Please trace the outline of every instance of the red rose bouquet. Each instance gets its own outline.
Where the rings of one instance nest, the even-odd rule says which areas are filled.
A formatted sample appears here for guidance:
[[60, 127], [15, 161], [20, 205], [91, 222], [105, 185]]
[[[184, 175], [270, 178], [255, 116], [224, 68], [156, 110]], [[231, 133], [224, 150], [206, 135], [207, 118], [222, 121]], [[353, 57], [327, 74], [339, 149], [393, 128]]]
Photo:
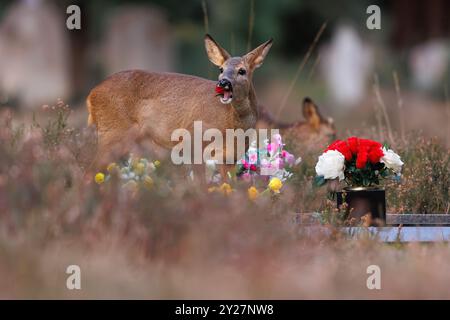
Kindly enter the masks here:
[[379, 184], [380, 178], [385, 178], [393, 175], [400, 176], [403, 163], [398, 155], [378, 142], [372, 140], [353, 137], [343, 141], [337, 140], [330, 145], [319, 158], [315, 168], [317, 173], [316, 184], [321, 185], [325, 184], [327, 180], [339, 179], [339, 181], [344, 180], [351, 186], [355, 187], [362, 186], [366, 187]]

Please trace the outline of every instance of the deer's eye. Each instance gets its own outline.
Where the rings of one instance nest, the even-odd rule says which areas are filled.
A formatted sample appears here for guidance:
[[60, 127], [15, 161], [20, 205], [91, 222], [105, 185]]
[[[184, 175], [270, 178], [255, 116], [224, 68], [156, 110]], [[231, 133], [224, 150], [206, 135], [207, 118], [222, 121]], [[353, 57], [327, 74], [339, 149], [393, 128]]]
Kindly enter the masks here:
[[219, 69], [220, 73], [223, 73], [224, 70], [221, 66]]
[[246, 70], [242, 68], [241, 67], [238, 71], [238, 74], [241, 75], [245, 75], [246, 74]]

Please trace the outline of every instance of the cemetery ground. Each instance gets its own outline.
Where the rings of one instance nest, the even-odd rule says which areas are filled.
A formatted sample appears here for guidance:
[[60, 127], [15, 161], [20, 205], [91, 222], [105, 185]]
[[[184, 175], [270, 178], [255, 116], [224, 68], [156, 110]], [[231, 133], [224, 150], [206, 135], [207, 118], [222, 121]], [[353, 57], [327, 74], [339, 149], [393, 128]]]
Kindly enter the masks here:
[[[34, 117], [24, 117], [16, 110], [2, 110], [0, 122], [0, 298], [216, 298], [304, 299], [313, 298], [349, 299], [356, 298], [450, 298], [450, 248], [447, 242], [382, 242], [367, 236], [349, 239], [341, 230], [345, 223], [335, 218], [338, 214], [333, 202], [327, 200], [327, 188], [315, 188], [312, 184], [317, 153], [301, 154], [303, 161], [277, 198], [264, 197], [249, 201], [246, 184], [235, 183], [230, 194], [210, 193], [199, 181], [186, 179], [185, 168], [174, 166], [169, 161], [148, 153], [148, 159], [161, 161], [154, 174], [152, 187], [134, 192], [124, 189], [113, 180], [98, 186], [86, 172], [96, 148], [94, 132], [85, 129], [85, 109], [72, 111], [61, 102], [37, 111]], [[450, 156], [448, 147], [442, 141], [414, 132], [407, 132], [402, 140], [397, 132], [391, 132], [397, 142], [396, 149], [405, 163], [401, 182], [386, 181], [388, 213], [449, 214]], [[321, 212], [328, 218], [322, 226], [327, 232], [311, 232], [310, 227], [296, 222], [298, 213]], [[81, 272], [81, 290], [69, 290], [66, 286], [66, 268], [71, 265], [79, 265]], [[381, 289], [367, 289], [367, 268], [372, 265], [379, 266], [381, 271]], [[377, 128], [368, 128], [357, 134], [379, 139]]]

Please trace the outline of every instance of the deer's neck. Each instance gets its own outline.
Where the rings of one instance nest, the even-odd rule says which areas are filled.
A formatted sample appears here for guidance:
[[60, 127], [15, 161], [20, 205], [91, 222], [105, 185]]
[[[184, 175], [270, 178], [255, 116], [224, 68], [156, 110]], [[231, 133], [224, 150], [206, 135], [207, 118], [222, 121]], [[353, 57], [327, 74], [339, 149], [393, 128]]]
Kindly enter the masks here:
[[246, 128], [254, 128], [258, 117], [258, 113], [257, 100], [255, 90], [253, 84], [251, 84], [248, 97], [241, 101], [232, 102], [232, 106], [236, 112], [238, 118], [237, 120]]

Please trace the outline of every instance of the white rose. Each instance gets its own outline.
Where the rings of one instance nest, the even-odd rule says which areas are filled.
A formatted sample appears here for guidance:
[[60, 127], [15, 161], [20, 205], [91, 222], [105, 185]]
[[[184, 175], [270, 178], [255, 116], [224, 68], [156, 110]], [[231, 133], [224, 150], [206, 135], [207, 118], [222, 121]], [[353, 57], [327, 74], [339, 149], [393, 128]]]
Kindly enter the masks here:
[[345, 157], [339, 151], [333, 150], [329, 150], [320, 156], [316, 165], [315, 169], [318, 176], [322, 176], [326, 179], [334, 179], [339, 178], [340, 181], [345, 178], [344, 172], [345, 162]]
[[384, 155], [381, 159], [380, 162], [385, 164], [386, 167], [393, 170], [395, 174], [400, 174], [404, 163], [401, 160], [400, 156], [390, 149], [388, 151], [387, 149], [383, 147], [383, 151]]

